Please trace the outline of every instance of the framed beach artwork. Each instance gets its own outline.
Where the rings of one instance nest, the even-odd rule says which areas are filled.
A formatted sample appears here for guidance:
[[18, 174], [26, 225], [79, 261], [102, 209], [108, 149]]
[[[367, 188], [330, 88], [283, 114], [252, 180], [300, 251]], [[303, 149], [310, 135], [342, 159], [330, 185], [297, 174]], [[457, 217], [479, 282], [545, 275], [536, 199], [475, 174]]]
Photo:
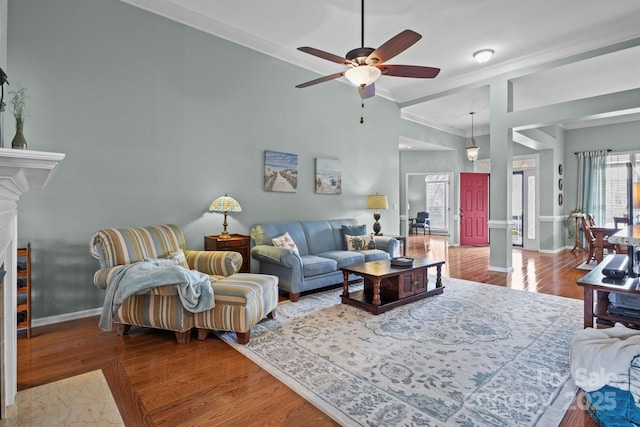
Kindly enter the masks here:
[[340, 160], [324, 158], [316, 158], [316, 166], [315, 189], [316, 193], [325, 194], [341, 194], [341, 167]]
[[298, 172], [298, 156], [294, 154], [265, 150], [264, 169], [264, 191], [285, 192], [297, 192]]

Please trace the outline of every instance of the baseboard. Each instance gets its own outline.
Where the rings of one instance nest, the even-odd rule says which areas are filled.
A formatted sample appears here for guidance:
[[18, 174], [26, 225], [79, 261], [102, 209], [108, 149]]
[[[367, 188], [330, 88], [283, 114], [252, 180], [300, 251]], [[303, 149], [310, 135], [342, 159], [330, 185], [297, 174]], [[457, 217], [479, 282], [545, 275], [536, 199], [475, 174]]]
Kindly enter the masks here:
[[539, 252], [541, 253], [552, 254], [556, 254], [564, 251], [565, 249], [566, 251], [566, 247], [558, 247], [560, 248], [552, 249], [539, 249], [538, 253]]
[[493, 271], [505, 273], [513, 272], [514, 271], [513, 267], [506, 268], [502, 267], [498, 267], [490, 266], [488, 268], [489, 271]]
[[53, 316], [45, 317], [44, 318], [32, 319], [32, 327], [36, 327], [49, 325], [83, 318], [95, 316], [99, 316], [101, 314], [102, 308], [96, 308], [87, 310]]

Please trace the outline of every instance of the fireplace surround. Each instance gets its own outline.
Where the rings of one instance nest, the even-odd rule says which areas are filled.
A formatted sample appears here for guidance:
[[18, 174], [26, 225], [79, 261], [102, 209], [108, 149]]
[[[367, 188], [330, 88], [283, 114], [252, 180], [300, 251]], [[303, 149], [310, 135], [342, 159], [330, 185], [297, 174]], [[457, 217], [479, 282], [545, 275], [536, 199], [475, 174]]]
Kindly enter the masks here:
[[17, 207], [20, 196], [25, 192], [31, 189], [41, 189], [46, 186], [65, 155], [61, 153], [57, 153], [26, 150], [19, 150], [0, 148], [0, 263], [5, 269], [4, 286], [0, 287], [0, 318], [2, 323], [0, 329], [0, 417], [5, 418], [9, 408], [14, 404], [17, 391], [17, 342], [16, 305], [17, 225], [18, 218]]

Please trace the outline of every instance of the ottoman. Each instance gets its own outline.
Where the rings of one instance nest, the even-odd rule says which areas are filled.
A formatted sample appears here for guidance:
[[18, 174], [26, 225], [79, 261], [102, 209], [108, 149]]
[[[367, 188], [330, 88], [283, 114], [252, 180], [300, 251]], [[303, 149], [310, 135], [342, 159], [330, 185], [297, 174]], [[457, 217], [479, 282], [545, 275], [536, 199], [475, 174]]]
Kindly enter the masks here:
[[221, 279], [212, 283], [215, 305], [213, 309], [194, 314], [194, 325], [198, 330], [197, 340], [205, 340], [210, 330], [231, 331], [236, 332], [238, 344], [245, 344], [249, 342], [251, 328], [265, 317], [274, 318], [275, 314], [275, 309], [278, 303], [278, 277], [273, 275], [245, 273], [237, 273]]

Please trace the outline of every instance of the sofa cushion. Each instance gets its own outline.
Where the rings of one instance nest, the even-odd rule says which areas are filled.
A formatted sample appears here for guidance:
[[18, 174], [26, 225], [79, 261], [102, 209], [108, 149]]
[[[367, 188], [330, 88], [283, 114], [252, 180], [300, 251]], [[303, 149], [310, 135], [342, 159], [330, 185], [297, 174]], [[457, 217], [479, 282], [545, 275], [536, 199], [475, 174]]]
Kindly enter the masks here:
[[154, 226], [116, 229], [112, 228], [102, 229], [93, 235], [90, 242], [90, 254], [100, 261], [101, 268], [110, 267], [142, 261], [146, 258], [159, 258], [185, 247], [185, 240], [182, 231], [176, 224], [163, 224]]
[[319, 256], [337, 261], [337, 269], [365, 262], [365, 256], [361, 252], [351, 251], [335, 250], [337, 251], [327, 251], [317, 255]]
[[316, 254], [341, 248], [341, 243], [335, 239], [332, 226], [328, 221], [302, 221], [300, 223], [304, 231], [305, 236], [309, 252], [309, 254]]
[[390, 255], [386, 251], [377, 249], [370, 249], [368, 250], [363, 250], [358, 252], [362, 253], [365, 257], [365, 262], [375, 261], [382, 260], [386, 260], [390, 259]]
[[345, 235], [345, 239], [347, 246], [347, 251], [356, 251], [368, 249], [375, 249], [375, 242], [371, 236], [367, 235]]
[[337, 261], [328, 258], [312, 255], [301, 256], [301, 260], [303, 265], [303, 273], [304, 277], [314, 276], [327, 273], [335, 272], [338, 268]]
[[300, 253], [295, 243], [287, 231], [283, 235], [276, 237], [272, 239], [273, 246], [285, 249], [291, 249], [296, 253]]
[[283, 235], [286, 231], [295, 243], [301, 256], [308, 255], [310, 254], [307, 244], [306, 237], [300, 222], [291, 221], [289, 222], [279, 222], [259, 224], [253, 226], [251, 231], [252, 243], [254, 245], [268, 245], [273, 246], [272, 238]]

